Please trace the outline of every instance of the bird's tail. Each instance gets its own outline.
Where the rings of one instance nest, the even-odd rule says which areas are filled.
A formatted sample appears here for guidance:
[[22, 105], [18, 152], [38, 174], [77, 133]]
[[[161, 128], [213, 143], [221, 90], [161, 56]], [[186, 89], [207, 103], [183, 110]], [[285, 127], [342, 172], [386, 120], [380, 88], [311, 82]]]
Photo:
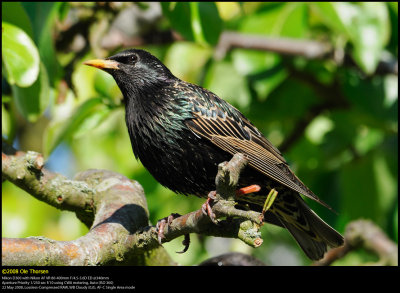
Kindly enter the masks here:
[[308, 257], [313, 260], [318, 260], [322, 258], [327, 250], [328, 246], [333, 248], [343, 245], [343, 236], [325, 222], [314, 212], [313, 212], [299, 195], [294, 193], [292, 194], [285, 194], [285, 200], [283, 201], [277, 199], [271, 207], [270, 211], [278, 218], [281, 223], [292, 235]]

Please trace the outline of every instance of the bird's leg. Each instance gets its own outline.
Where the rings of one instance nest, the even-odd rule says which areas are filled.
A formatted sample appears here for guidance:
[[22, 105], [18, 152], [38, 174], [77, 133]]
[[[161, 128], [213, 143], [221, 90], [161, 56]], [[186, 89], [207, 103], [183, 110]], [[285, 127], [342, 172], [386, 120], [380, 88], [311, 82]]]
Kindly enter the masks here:
[[202, 206], [202, 210], [203, 214], [208, 215], [211, 220], [214, 224], [217, 224], [216, 217], [213, 211], [212, 210], [211, 205], [214, 201], [216, 198], [216, 191], [212, 191], [210, 192], [209, 193], [206, 201]]
[[[170, 215], [162, 219], [157, 222], [156, 227], [158, 234], [158, 241], [161, 246], [162, 242], [162, 239], [165, 238], [164, 234], [165, 226], [167, 225], [171, 225], [172, 221], [177, 218], [181, 216], [181, 215], [177, 213], [173, 213]], [[181, 251], [176, 253], [183, 253], [187, 251], [189, 247], [190, 243], [190, 238], [189, 234], [184, 234], [184, 239], [182, 243], [184, 245], [184, 249]]]

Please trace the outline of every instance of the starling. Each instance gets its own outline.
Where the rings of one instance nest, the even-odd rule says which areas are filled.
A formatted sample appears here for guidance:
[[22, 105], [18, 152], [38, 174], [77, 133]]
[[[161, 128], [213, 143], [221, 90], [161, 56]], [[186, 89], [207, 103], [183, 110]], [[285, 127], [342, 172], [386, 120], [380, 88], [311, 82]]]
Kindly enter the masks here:
[[216, 189], [215, 180], [219, 163], [230, 160], [235, 153], [244, 153], [249, 161], [240, 177], [238, 188], [257, 185], [262, 187], [249, 194], [238, 194], [237, 201], [239, 205], [247, 206], [256, 211], [261, 211], [267, 196], [273, 187], [279, 194], [264, 217], [264, 221], [286, 228], [292, 235], [308, 257], [313, 260], [321, 259], [328, 247], [337, 247], [343, 245], [343, 237], [311, 210], [299, 194], [301, 194], [325, 205], [311, 190], [307, 188], [291, 170], [279, 150], [269, 142], [257, 128], [237, 109], [210, 91], [201, 87], [181, 80], [173, 75], [161, 61], [146, 51], [138, 49], [129, 49], [103, 60], [89, 60], [86, 64], [103, 70], [112, 75], [123, 94], [126, 111], [126, 123], [135, 157], [141, 161], [144, 166], [158, 182], [175, 192], [187, 195], [191, 194], [206, 198], [209, 192]]

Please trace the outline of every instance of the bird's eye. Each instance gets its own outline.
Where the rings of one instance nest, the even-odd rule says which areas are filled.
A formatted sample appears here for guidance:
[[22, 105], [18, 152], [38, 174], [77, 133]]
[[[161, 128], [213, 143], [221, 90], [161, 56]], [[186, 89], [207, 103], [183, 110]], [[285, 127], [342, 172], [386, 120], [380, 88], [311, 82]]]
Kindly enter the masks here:
[[128, 62], [130, 64], [135, 64], [137, 62], [138, 58], [139, 57], [135, 54], [134, 54], [130, 56], [129, 55]]

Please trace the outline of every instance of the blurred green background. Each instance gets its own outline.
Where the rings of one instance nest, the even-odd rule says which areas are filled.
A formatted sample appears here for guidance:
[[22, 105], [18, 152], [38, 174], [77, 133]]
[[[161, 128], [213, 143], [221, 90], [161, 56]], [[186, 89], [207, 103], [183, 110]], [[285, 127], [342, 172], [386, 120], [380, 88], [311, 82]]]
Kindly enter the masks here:
[[[398, 3], [356, 3], [350, 2], [298, 3], [272, 2], [268, 3], [222, 2], [183, 3], [179, 2], [147, 3], [100, 3], [2, 2], [2, 138], [19, 149], [36, 151], [45, 154], [47, 168], [72, 178], [77, 172], [92, 168], [113, 170], [140, 182], [145, 189], [152, 223], [174, 212], [183, 214], [199, 208], [205, 200], [177, 195], [158, 184], [134, 157], [125, 124], [121, 93], [112, 78], [104, 72], [82, 65], [84, 60], [107, 57], [124, 48], [133, 47], [146, 49], [162, 60], [177, 77], [209, 89], [241, 110], [273, 144], [279, 147], [295, 173], [322, 199], [338, 211], [337, 215], [314, 203], [309, 203], [321, 217], [342, 233], [350, 221], [361, 218], [371, 219], [394, 241], [398, 242], [398, 81], [397, 70], [398, 48]], [[85, 234], [88, 229], [70, 212], [62, 212], [39, 201], [6, 181], [2, 185], [2, 237], [24, 237], [42, 235], [57, 240], [73, 240]], [[182, 249], [181, 238], [164, 245], [174, 260], [183, 265], [195, 265], [212, 256], [231, 251], [249, 253], [270, 265], [306, 265], [311, 264], [285, 230], [266, 224], [262, 229], [264, 244], [255, 250], [236, 240], [193, 235], [189, 251], [184, 254], [175, 254]], [[330, 45], [331, 51], [324, 58], [312, 60], [301, 56], [288, 56], [261, 50], [233, 48], [220, 58], [215, 58], [219, 39], [224, 30], [257, 36], [319, 41]], [[360, 265], [377, 259], [366, 251], [357, 251], [334, 263], [341, 265]]]

